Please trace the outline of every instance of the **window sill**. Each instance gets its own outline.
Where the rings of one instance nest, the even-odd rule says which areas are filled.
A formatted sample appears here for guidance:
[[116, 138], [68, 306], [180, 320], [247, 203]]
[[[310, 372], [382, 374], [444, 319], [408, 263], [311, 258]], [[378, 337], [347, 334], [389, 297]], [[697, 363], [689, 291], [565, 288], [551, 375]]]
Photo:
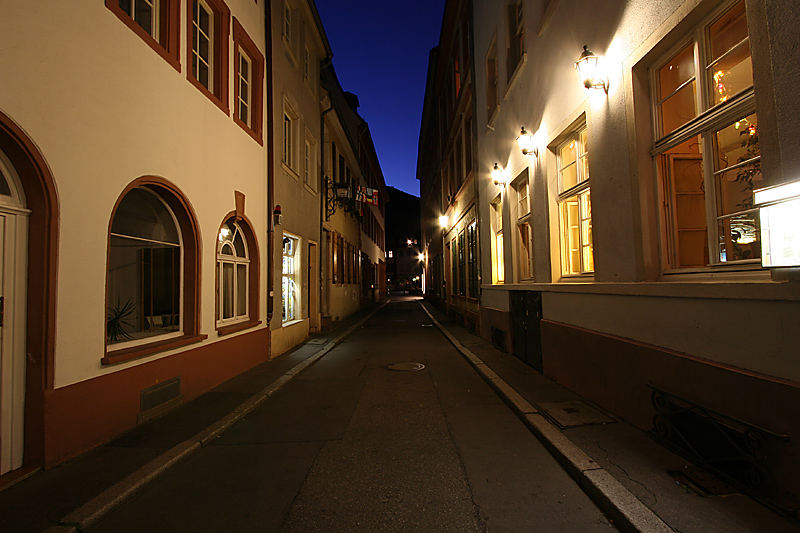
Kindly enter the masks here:
[[260, 325], [262, 322], [259, 320], [246, 320], [246, 321], [217, 327], [217, 332], [218, 336], [222, 336], [227, 335], [248, 329]]
[[108, 351], [101, 359], [101, 365], [105, 366], [117, 364], [140, 358], [157, 353], [174, 349], [200, 342], [207, 339], [207, 335], [202, 334], [200, 335], [185, 335], [180, 337], [167, 339], [143, 345], [118, 350]]
[[233, 119], [235, 123], [241, 127], [248, 135], [260, 145], [263, 146], [263, 142], [262, 135], [261, 131], [257, 131], [251, 128], [234, 113]]
[[[576, 279], [574, 283], [527, 283], [509, 284], [501, 289], [508, 290], [528, 290], [555, 293], [570, 293], [648, 297], [665, 297], [711, 299], [787, 301], [800, 301], [800, 284], [791, 282], [764, 280], [753, 280], [747, 281], [735, 280], [657, 281], [633, 282], [595, 282], [591, 280]], [[489, 285], [485, 289], [499, 289], [500, 287]]]
[[297, 181], [299, 181], [299, 173], [285, 162], [286, 161], [281, 160], [281, 165], [284, 171], [293, 179]]
[[228, 107], [227, 102], [223, 102], [218, 96], [210, 91], [197, 80], [192, 76], [189, 70], [187, 70], [187, 80], [199, 90], [203, 94], [210, 100], [227, 116], [229, 115], [229, 111]]
[[523, 69], [527, 62], [528, 53], [524, 52], [518, 63], [510, 77], [508, 77], [508, 80], [504, 94], [504, 100], [508, 99], [509, 95], [516, 83], [520, 77]]
[[106, 0], [105, 5], [111, 11], [127, 26], [135, 33], [150, 47], [178, 72], [181, 72], [181, 66], [177, 50], [169, 51], [138, 24], [124, 11], [119, 6], [117, 0]]

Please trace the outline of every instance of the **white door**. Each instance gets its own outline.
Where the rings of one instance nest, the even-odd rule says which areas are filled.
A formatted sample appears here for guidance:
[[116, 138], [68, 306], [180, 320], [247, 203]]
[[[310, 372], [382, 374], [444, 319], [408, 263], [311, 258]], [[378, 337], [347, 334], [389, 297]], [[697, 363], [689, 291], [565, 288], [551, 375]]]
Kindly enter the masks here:
[[28, 211], [23, 208], [24, 201], [12, 167], [0, 151], [0, 475], [22, 466], [23, 457], [24, 431], [25, 367], [25, 336], [27, 249], [27, 227]]

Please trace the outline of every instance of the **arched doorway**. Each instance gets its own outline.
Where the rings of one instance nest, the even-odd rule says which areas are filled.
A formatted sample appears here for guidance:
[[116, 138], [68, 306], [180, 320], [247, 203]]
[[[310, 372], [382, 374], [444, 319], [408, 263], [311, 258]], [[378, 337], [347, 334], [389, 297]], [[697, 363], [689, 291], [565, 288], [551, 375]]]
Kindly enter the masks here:
[[2, 321], [0, 328], [0, 441], [0, 474], [27, 465], [41, 465], [44, 461], [45, 403], [46, 391], [53, 389], [56, 272], [58, 225], [58, 204], [54, 180], [44, 158], [28, 135], [12, 120], [0, 110], [0, 171], [3, 175], [0, 185], [0, 258], [0, 289], [3, 300]]

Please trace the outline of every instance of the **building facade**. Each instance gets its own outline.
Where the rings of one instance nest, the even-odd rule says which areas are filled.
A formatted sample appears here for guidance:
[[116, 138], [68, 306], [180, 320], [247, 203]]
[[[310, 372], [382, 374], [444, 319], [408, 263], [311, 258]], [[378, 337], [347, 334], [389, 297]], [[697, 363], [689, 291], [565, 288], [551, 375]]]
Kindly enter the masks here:
[[[27, 2], [9, 2], [1, 19], [0, 67], [9, 75], [0, 86], [0, 385], [0, 480], [11, 480], [39, 467], [50, 467], [102, 443], [297, 345], [322, 326], [321, 288], [324, 281], [321, 254], [325, 190], [322, 165], [322, 108], [321, 67], [330, 63], [331, 50], [313, 0], [98, 0], [79, 6], [55, 4], [43, 10]], [[383, 207], [368, 206], [370, 216], [348, 229], [357, 245], [358, 302], [375, 301], [383, 294]], [[359, 116], [349, 150], [361, 184], [373, 186], [384, 203], [383, 179], [366, 123]], [[91, 31], [74, 33], [63, 23], [78, 16]]]
[[321, 107], [320, 65], [331, 57], [332, 53], [314, 3], [308, 0], [271, 1], [271, 42], [272, 48], [271, 77], [273, 149], [269, 157], [271, 162], [271, 202], [273, 213], [278, 205], [281, 214], [272, 230], [274, 268], [269, 278], [272, 285], [267, 290], [272, 296], [272, 355], [284, 353], [306, 338], [310, 332], [319, 330], [321, 323], [320, 297], [321, 193], [320, 152], [321, 132], [320, 119]]
[[385, 293], [384, 219], [386, 196], [384, 180], [367, 124], [358, 113], [359, 102], [355, 94], [343, 91], [332, 64], [323, 66], [322, 79], [325, 92], [323, 115], [324, 126], [323, 155], [324, 188], [323, 193], [323, 258], [322, 311], [324, 325], [338, 321], [364, 306], [378, 301]]
[[[795, 181], [798, 174], [797, 103], [791, 97], [798, 61], [797, 12], [792, 3], [755, 0], [677, 0], [657, 3], [634, 0], [599, 6], [590, 2], [524, 0], [501, 3], [477, 0], [473, 3], [475, 76], [476, 173], [481, 253], [480, 333], [560, 383], [676, 447], [717, 434], [740, 443], [737, 459], [723, 466], [709, 456], [725, 448], [713, 438], [697, 459], [787, 509], [798, 509], [797, 493], [800, 374], [792, 331], [800, 316], [800, 290], [796, 270], [763, 268], [761, 223], [753, 191]], [[600, 68], [592, 78], [575, 69], [596, 59]], [[691, 413], [694, 429], [675, 413]]]
[[[250, 0], [162, 1], [131, 8], [131, 3], [108, 0], [74, 5], [60, 2], [39, 10], [24, 2], [7, 3], [1, 22], [4, 43], [0, 63], [8, 75], [0, 89], [0, 195], [3, 245], [2, 404], [0, 444], [0, 474], [63, 461], [267, 359], [269, 346], [263, 286], [266, 270], [266, 164], [264, 138], [265, 41], [264, 3]], [[71, 32], [63, 22], [79, 16], [92, 32]]]
[[433, 50], [430, 57], [419, 145], [417, 175], [420, 181], [422, 246], [425, 252], [425, 284], [429, 295], [446, 307], [449, 314], [459, 317], [469, 329], [476, 329], [479, 319], [480, 271], [478, 232], [480, 216], [477, 199], [475, 136], [475, 113], [472, 22], [472, 2], [466, 1], [446, 2], [439, 46]]

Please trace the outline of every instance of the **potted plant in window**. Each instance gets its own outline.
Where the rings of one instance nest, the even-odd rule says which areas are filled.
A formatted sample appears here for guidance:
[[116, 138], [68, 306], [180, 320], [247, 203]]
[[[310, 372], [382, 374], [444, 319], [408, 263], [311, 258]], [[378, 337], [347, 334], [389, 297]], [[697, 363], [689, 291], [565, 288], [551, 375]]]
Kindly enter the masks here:
[[128, 320], [135, 310], [135, 304], [131, 298], [128, 298], [123, 305], [118, 301], [109, 311], [107, 317], [107, 338], [110, 343], [120, 342], [118, 341], [132, 339], [132, 337], [125, 329], [134, 327]]

